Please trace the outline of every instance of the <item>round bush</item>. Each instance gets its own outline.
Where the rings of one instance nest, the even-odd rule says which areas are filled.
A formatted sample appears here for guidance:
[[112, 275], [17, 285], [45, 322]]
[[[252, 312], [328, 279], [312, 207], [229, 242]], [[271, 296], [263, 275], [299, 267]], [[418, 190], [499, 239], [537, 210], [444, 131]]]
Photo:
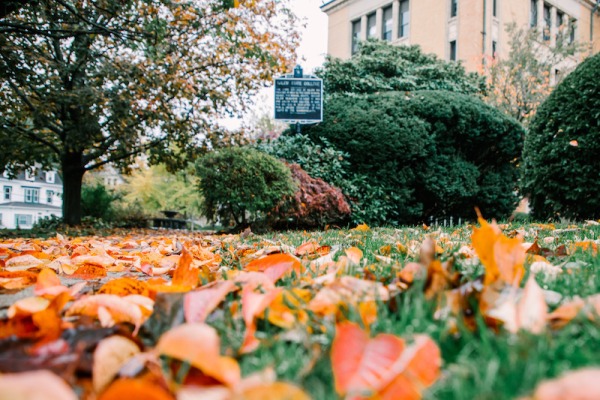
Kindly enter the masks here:
[[199, 159], [196, 164], [196, 170], [200, 180], [200, 189], [204, 198], [203, 211], [206, 216], [212, 219], [218, 215], [224, 223], [232, 219], [237, 226], [244, 225], [249, 222], [248, 217], [254, 220], [273, 208], [285, 196], [293, 195], [295, 188], [289, 168], [283, 163], [271, 156], [250, 148], [228, 148], [212, 152]]
[[562, 81], [538, 110], [530, 125], [530, 130], [526, 138], [523, 155], [524, 164], [522, 178], [523, 192], [529, 195], [533, 216], [539, 218], [600, 219], [600, 113], [600, 53], [587, 59]]
[[450, 216], [467, 218], [474, 215], [474, 207], [479, 207], [486, 217], [504, 218], [515, 209], [518, 198], [516, 191], [518, 174], [516, 169], [522, 147], [524, 130], [516, 121], [503, 115], [474, 96], [442, 91], [417, 91], [412, 93], [391, 92], [368, 95], [347, 94], [333, 96], [328, 100], [323, 123], [308, 130], [307, 134], [316, 142], [325, 139], [338, 150], [347, 153], [350, 164], [350, 196], [353, 212], [359, 211], [364, 222], [376, 224], [402, 224], [428, 221], [430, 217]]

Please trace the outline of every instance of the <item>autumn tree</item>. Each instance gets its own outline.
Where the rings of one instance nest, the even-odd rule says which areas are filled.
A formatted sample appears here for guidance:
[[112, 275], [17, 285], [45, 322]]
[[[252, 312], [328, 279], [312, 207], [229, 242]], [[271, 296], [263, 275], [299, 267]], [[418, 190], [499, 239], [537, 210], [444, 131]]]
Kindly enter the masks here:
[[581, 47], [576, 43], [571, 41], [569, 35], [561, 28], [553, 44], [542, 42], [539, 30], [526, 28], [519, 28], [513, 23], [507, 25], [506, 29], [509, 39], [509, 54], [504, 58], [494, 58], [489, 61], [489, 68], [486, 72], [490, 88], [486, 99], [489, 103], [522, 123], [527, 124], [535, 113], [537, 108], [550, 94], [554, 86], [560, 82], [576, 65], [575, 60], [569, 62], [569, 58], [577, 54]]
[[78, 224], [81, 217], [81, 186], [84, 173], [111, 162], [125, 167], [139, 154], [147, 151], [152, 162], [163, 160], [172, 168], [190, 161], [189, 154], [216, 141], [229, 141], [214, 128], [215, 116], [221, 113], [237, 113], [249, 97], [266, 81], [288, 68], [298, 39], [293, 16], [283, 1], [271, 0], [238, 2], [230, 0], [192, 0], [184, 3], [161, 0], [107, 0], [88, 2], [69, 0], [40, 0], [17, 9], [0, 21], [0, 143], [3, 148], [0, 165], [11, 172], [40, 163], [44, 166], [59, 164], [63, 179], [63, 214], [67, 224]]

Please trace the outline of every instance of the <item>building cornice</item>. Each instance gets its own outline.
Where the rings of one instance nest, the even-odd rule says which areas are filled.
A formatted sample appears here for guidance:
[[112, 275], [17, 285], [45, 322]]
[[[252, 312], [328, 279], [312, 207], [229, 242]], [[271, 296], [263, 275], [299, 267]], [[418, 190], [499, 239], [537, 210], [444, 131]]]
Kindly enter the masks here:
[[322, 11], [328, 14], [333, 11], [344, 6], [352, 3], [356, 1], [357, 0], [330, 0], [324, 4], [320, 7]]

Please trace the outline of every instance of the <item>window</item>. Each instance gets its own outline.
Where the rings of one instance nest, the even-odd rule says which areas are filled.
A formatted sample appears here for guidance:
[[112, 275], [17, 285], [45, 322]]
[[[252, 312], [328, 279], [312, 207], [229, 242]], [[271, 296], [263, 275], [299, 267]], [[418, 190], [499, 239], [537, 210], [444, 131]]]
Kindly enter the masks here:
[[383, 18], [382, 35], [382, 39], [387, 41], [391, 41], [392, 39], [393, 14], [391, 5], [390, 6], [383, 9]]
[[544, 4], [543, 13], [544, 19], [543, 40], [548, 41], [546, 40], [550, 40], [551, 17], [551, 9], [549, 5], [545, 3]]
[[6, 201], [10, 201], [12, 196], [12, 187], [10, 186], [4, 186], [4, 200]]
[[576, 41], [576, 27], [577, 21], [574, 19], [572, 19], [569, 24], [569, 42], [570, 44]]
[[493, 0], [492, 7], [492, 13], [493, 17], [497, 17], [497, 0]]
[[538, 24], [538, 0], [531, 0], [530, 21], [530, 27], [536, 27]]
[[361, 20], [357, 20], [352, 22], [352, 54], [355, 54], [358, 50], [359, 43], [361, 38]]
[[458, 0], [451, 0], [451, 7], [450, 14], [451, 18], [457, 16], [458, 6]]
[[46, 199], [48, 204], [52, 204], [53, 201], [54, 191], [50, 190], [47, 190], [46, 193], [47, 194]]
[[26, 214], [16, 214], [15, 217], [15, 222], [17, 227], [26, 226], [31, 226], [32, 224], [32, 215]]
[[376, 25], [376, 15], [377, 14], [373, 13], [367, 16], [367, 38], [374, 38], [377, 36]]
[[25, 171], [25, 180], [31, 181], [35, 181], [35, 170], [33, 169], [29, 170], [29, 169]]
[[559, 11], [557, 11], [556, 22], [556, 27], [560, 27], [559, 28], [565, 23], [565, 15], [563, 12]]
[[45, 173], [45, 178], [46, 182], [50, 183], [54, 183], [55, 181], [55, 173], [52, 171], [50, 171]]
[[497, 58], [497, 43], [496, 41], [492, 41], [492, 58], [495, 59]]
[[24, 199], [26, 203], [39, 203], [39, 189], [37, 188], [24, 188]]
[[399, 37], [409, 37], [409, 23], [410, 19], [409, 6], [409, 0], [403, 0], [400, 2], [399, 31]]
[[452, 61], [456, 61], [457, 57], [457, 45], [456, 40], [450, 42], [450, 60]]

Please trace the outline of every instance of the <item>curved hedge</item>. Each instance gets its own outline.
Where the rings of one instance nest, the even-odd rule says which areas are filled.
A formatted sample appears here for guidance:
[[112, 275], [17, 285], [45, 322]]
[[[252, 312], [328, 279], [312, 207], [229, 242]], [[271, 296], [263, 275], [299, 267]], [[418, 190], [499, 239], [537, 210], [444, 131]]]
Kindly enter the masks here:
[[323, 123], [306, 131], [316, 143], [324, 139], [337, 149], [349, 154], [350, 172], [349, 196], [353, 202], [353, 212], [358, 213], [363, 221], [376, 224], [401, 224], [428, 221], [429, 217], [450, 216], [470, 217], [474, 215], [474, 207], [478, 206], [486, 217], [503, 217], [509, 215], [516, 206], [517, 165], [522, 147], [524, 130], [517, 122], [472, 96], [444, 91], [417, 91], [412, 93], [392, 92], [368, 95], [345, 94], [333, 96], [328, 100]]
[[523, 192], [529, 195], [534, 218], [549, 218], [564, 217], [572, 219], [596, 219], [600, 217], [600, 53], [587, 59], [581, 64], [559, 84], [548, 98], [539, 108], [531, 123], [529, 133], [526, 138], [523, 156], [524, 161], [522, 179]]

